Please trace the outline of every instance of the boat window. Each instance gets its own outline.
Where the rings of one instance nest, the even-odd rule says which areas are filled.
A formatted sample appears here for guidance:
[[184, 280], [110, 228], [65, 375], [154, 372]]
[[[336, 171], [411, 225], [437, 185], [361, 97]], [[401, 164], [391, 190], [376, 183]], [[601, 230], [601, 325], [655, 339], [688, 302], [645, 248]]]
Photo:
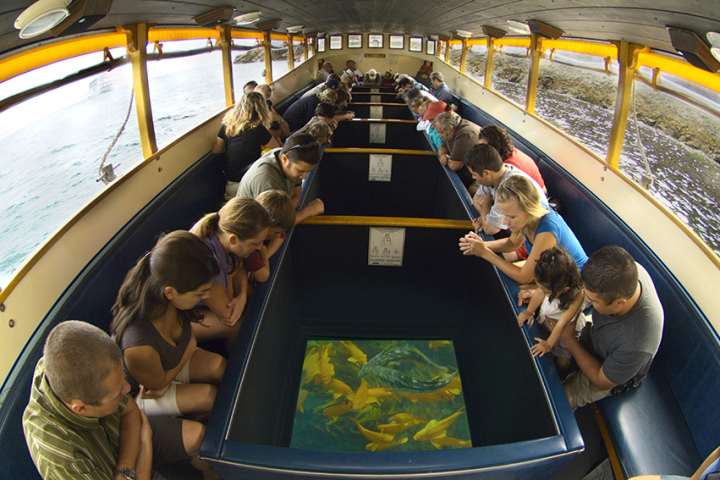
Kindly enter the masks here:
[[[131, 105], [132, 71], [128, 62], [107, 72], [85, 78], [36, 96], [0, 112], [0, 149], [3, 153], [0, 170], [0, 181], [4, 187], [0, 191], [0, 251], [4, 253], [0, 259], [0, 287], [5, 287], [13, 274], [38, 246], [89, 201], [104, 190], [103, 183], [97, 181], [100, 162], [110, 144], [118, 133], [131, 109], [127, 124], [107, 158], [107, 163], [113, 164], [118, 175], [126, 172], [143, 160], [134, 105]], [[63, 78], [80, 70], [102, 62], [102, 52], [60, 62], [32, 71], [0, 84], [0, 96], [7, 97], [30, 88]], [[124, 48], [112, 53], [116, 59], [124, 55]]]
[[[234, 48], [232, 53], [233, 65], [233, 78], [236, 101], [243, 93], [243, 87], [247, 82], [252, 80], [260, 84], [266, 84], [264, 52], [264, 47], [258, 44], [256, 39], [234, 39]], [[273, 53], [273, 58], [282, 56], [283, 60], [272, 60], [272, 66], [273, 81], [289, 72], [286, 48], [284, 42], [279, 40], [271, 40], [271, 46]], [[303, 61], [302, 52], [302, 41], [294, 42], [301, 49], [295, 51], [295, 64], [297, 65]]]
[[[225, 108], [223, 74], [221, 53], [219, 48], [209, 49], [208, 40], [190, 40], [163, 44], [163, 56], [172, 50], [176, 51], [202, 49], [206, 50], [196, 55], [174, 58], [164, 56], [159, 60], [151, 60], [147, 62], [148, 79], [157, 144], [160, 149]], [[148, 44], [148, 53], [153, 53], [154, 44]]]
[[[681, 218], [716, 252], [720, 254], [720, 216], [716, 207], [720, 199], [720, 186], [717, 181], [720, 176], [720, 148], [716, 139], [720, 133], [720, 94], [693, 83], [662, 72], [656, 90], [652, 87], [653, 71], [643, 66], [636, 77], [635, 90], [638, 124], [642, 146], [638, 145], [632, 106], [630, 110], [619, 169], [642, 186], [653, 178], [652, 194]], [[607, 75], [604, 57], [557, 50], [549, 62], [547, 50], [541, 60], [535, 113], [575, 138], [602, 158], [606, 158], [613, 120], [618, 78], [617, 60], [611, 63]], [[502, 55], [495, 55], [493, 66], [493, 89], [524, 107], [529, 64], [525, 49], [504, 46]], [[480, 81], [484, 82], [486, 47], [475, 46], [468, 54], [466, 72]]]
[[460, 68], [461, 57], [462, 51], [462, 44], [454, 44], [450, 43], [450, 52], [449, 63], [454, 67], [458, 69]]

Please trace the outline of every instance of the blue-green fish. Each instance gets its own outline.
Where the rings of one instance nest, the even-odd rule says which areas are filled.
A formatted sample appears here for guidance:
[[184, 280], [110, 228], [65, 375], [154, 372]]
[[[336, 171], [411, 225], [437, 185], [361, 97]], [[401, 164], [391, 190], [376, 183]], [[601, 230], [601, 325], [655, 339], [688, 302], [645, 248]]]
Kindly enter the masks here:
[[[457, 375], [457, 371], [447, 376], [447, 368], [437, 365], [414, 347], [403, 347], [392, 345], [373, 357], [359, 370], [358, 377], [364, 377], [371, 374], [380, 382], [398, 391], [406, 391], [418, 393], [429, 393], [434, 392], [448, 385]], [[402, 362], [412, 362], [431, 369], [440, 375], [432, 380], [422, 380], [390, 368]]]

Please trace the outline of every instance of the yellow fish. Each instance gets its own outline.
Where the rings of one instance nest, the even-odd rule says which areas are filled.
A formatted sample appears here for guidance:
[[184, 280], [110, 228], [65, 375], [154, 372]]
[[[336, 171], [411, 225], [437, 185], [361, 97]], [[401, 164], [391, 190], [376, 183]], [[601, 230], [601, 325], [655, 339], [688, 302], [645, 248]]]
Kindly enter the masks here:
[[323, 386], [329, 389], [334, 391], [333, 397], [336, 399], [342, 396], [345, 396], [353, 392], [351, 388], [346, 384], [340, 380], [336, 379], [337, 378], [333, 378], [327, 383], [323, 384]]
[[472, 445], [470, 440], [465, 441], [449, 437], [444, 435], [436, 438], [430, 439], [431, 444], [439, 449], [445, 446], [465, 448], [471, 448]]
[[408, 438], [404, 436], [402, 439], [397, 441], [379, 442], [374, 442], [366, 445], [365, 449], [374, 452], [384, 450], [391, 447], [402, 444], [407, 442]]
[[329, 417], [333, 418], [334, 422], [340, 416], [353, 410], [352, 403], [345, 400], [339, 404], [328, 407], [323, 410], [323, 415]]
[[315, 347], [313, 347], [304, 360], [303, 365], [303, 369], [306, 373], [306, 377], [303, 383], [310, 383], [315, 376], [319, 374], [319, 353]]
[[355, 393], [346, 394], [348, 399], [353, 402], [353, 409], [358, 410], [363, 408], [367, 406], [371, 403], [377, 402], [377, 399], [374, 397], [369, 395], [368, 391], [368, 387], [366, 382], [364, 378], [363, 378], [360, 385]]
[[375, 432], [367, 429], [363, 427], [357, 419], [351, 417], [351, 420], [357, 424], [360, 431], [366, 438], [372, 442], [377, 443], [388, 442], [393, 440], [395, 433], [391, 434], [379, 432]]
[[345, 348], [351, 356], [346, 360], [352, 363], [356, 363], [360, 365], [365, 365], [367, 362], [367, 355], [364, 353], [355, 345], [350, 341], [340, 341], [337, 349]]
[[425, 423], [425, 420], [421, 417], [414, 415], [406, 413], [398, 413], [392, 418], [395, 422], [400, 423], [405, 423], [409, 422], [413, 420], [420, 420], [421, 423]]
[[459, 395], [462, 391], [462, 387], [461, 383], [460, 376], [458, 375], [443, 389], [455, 395]]
[[376, 398], [378, 401], [383, 400], [389, 398], [397, 399], [391, 388], [376, 388], [368, 390], [368, 396]]
[[433, 348], [434, 351], [436, 351], [442, 346], [447, 345], [449, 346], [453, 344], [449, 341], [443, 341], [440, 340], [436, 341], [429, 341], [429, 348]]
[[441, 399], [441, 397], [435, 395], [435, 393], [429, 394], [415, 394], [410, 393], [402, 396], [412, 401], [413, 403], [426, 402], [432, 403]]
[[378, 425], [377, 427], [381, 432], [386, 433], [398, 433], [421, 423], [422, 423], [422, 419], [417, 418], [407, 422], [398, 424], [394, 421], [389, 424]]
[[443, 435], [446, 429], [456, 420], [459, 415], [463, 413], [462, 411], [465, 407], [462, 408], [452, 415], [440, 421], [433, 419], [421, 430], [416, 433], [413, 438], [417, 441], [429, 440]]
[[333, 364], [330, 362], [329, 355], [335, 353], [333, 349], [333, 344], [329, 343], [320, 347], [319, 353], [320, 361], [318, 372], [321, 378], [323, 383], [328, 383], [335, 373]]
[[302, 389], [300, 389], [300, 391], [297, 403], [297, 410], [298, 410], [302, 413], [304, 413], [303, 405], [306, 399], [308, 394], [308, 390]]

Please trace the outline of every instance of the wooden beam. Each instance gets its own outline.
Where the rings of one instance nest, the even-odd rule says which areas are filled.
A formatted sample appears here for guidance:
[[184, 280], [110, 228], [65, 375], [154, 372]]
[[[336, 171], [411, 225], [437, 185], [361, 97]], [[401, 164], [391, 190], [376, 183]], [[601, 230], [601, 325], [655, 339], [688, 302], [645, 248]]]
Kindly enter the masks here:
[[450, 53], [450, 40], [447, 40], [443, 43], [445, 43], [445, 48], [444, 61], [447, 63], [449, 63]]
[[492, 77], [493, 67], [494, 53], [495, 37], [489, 36], [487, 38], [487, 48], [486, 65], [484, 81], [484, 85], [486, 89], [492, 90]]
[[307, 61], [309, 58], [309, 48], [308, 43], [307, 36], [303, 36], [304, 59], [304, 61]]
[[225, 95], [226, 107], [232, 107], [235, 103], [232, 64], [232, 54], [231, 50], [232, 42], [232, 27], [229, 25], [219, 25], [216, 27], [220, 32], [221, 59], [223, 70], [224, 89]]
[[530, 37], [531, 41], [530, 48], [530, 59], [531, 63], [528, 77], [526, 101], [526, 110], [530, 113], [534, 113], [535, 104], [536, 102], [538, 82], [541, 51], [540, 52], [541, 44], [540, 36], [537, 34], [531, 34]]
[[122, 28], [128, 36], [128, 43], [127, 47], [131, 61], [133, 74], [133, 85], [140, 137], [144, 158], [148, 158], [158, 150], [153, 121], [146, 62], [147, 58], [146, 47], [148, 39], [149, 24], [141, 23], [136, 25], [123, 26]]
[[630, 104], [632, 97], [632, 89], [637, 62], [637, 57], [643, 46], [622, 41], [618, 45], [619, 77], [614, 116], [606, 161], [613, 167], [619, 169], [619, 162], [626, 130]]
[[263, 37], [264, 53], [266, 73], [266, 83], [271, 84], [273, 80], [272, 69], [271, 46], [271, 33], [269, 30], [263, 32]]
[[454, 220], [423, 218], [387, 217], [357, 216], [337, 216], [322, 215], [310, 217], [301, 223], [308, 225], [344, 225], [377, 226], [414, 227], [425, 228], [443, 228], [469, 230], [473, 229], [472, 221], [468, 220]]
[[292, 33], [288, 33], [287, 36], [288, 51], [288, 55], [289, 71], [293, 71], [295, 67], [294, 64], [295, 63], [294, 56], [294, 48], [293, 37]]
[[461, 54], [460, 71], [461, 73], [465, 73], [466, 71], [467, 49], [468, 51], [468, 39], [463, 37], [462, 42], [462, 50]]

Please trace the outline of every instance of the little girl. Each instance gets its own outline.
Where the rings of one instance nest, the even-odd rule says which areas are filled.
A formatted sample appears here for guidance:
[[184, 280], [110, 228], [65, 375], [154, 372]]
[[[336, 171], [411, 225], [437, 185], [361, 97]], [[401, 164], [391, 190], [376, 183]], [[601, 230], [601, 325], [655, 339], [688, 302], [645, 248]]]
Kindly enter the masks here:
[[217, 259], [221, 272], [212, 280], [212, 285], [204, 302], [204, 317], [201, 324], [193, 324], [193, 330], [199, 342], [203, 341], [222, 338], [226, 339], [226, 348], [230, 351], [240, 327], [239, 320], [247, 303], [248, 283], [248, 275], [243, 266], [242, 260], [261, 247], [273, 222], [267, 210], [252, 198], [236, 197], [229, 201], [216, 213], [207, 214], [192, 227], [191, 232], [201, 238], [210, 248]]
[[587, 320], [582, 311], [588, 306], [584, 300], [584, 292], [580, 275], [576, 263], [570, 254], [562, 246], [555, 246], [542, 252], [537, 261], [534, 272], [535, 281], [538, 287], [526, 310], [518, 315], [518, 322], [521, 327], [526, 321], [529, 325], [537, 308], [541, 306], [538, 323], [543, 324], [551, 333], [550, 337], [546, 340], [535, 338], [538, 343], [531, 347], [532, 356], [542, 356], [550, 351], [557, 359], [557, 367], [561, 370], [566, 370], [570, 365], [571, 355], [563, 343], [559, 341], [562, 332], [569, 322], [575, 321], [575, 332], [578, 337]]

